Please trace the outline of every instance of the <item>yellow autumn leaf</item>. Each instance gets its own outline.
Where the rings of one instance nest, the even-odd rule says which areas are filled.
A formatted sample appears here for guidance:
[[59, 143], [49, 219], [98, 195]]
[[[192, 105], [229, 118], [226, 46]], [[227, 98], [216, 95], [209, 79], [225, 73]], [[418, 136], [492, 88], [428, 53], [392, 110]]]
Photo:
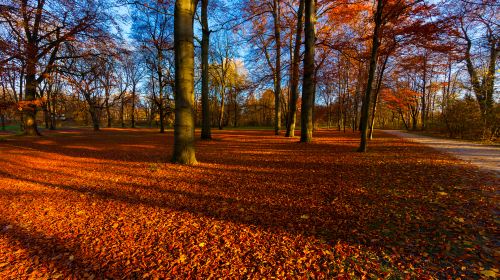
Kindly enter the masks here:
[[490, 270], [482, 270], [481, 273], [483, 276], [496, 278], [498, 270], [499, 269], [492, 269]]

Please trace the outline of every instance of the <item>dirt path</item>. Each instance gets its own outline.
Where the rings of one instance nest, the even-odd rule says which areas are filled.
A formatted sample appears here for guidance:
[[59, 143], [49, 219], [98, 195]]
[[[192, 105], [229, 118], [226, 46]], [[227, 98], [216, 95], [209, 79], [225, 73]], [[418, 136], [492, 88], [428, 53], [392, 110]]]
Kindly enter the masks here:
[[500, 148], [486, 145], [467, 142], [463, 141], [442, 139], [419, 135], [407, 133], [400, 131], [388, 130], [384, 130], [384, 132], [390, 134], [416, 142], [422, 143], [435, 149], [445, 152], [479, 167], [479, 168], [493, 173], [500, 178]]

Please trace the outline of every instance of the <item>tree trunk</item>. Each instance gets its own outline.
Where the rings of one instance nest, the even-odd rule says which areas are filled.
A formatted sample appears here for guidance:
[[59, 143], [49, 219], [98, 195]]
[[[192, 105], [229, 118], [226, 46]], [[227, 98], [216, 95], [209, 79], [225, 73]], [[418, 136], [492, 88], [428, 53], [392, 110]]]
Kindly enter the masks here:
[[206, 140], [212, 139], [211, 132], [210, 108], [209, 99], [209, 61], [208, 63], [209, 56], [210, 32], [208, 22], [208, 4], [209, 0], [202, 0], [201, 14], [202, 28], [202, 41], [201, 45], [202, 49], [201, 59], [202, 67], [202, 87], [201, 92], [202, 114], [202, 118], [201, 139]]
[[425, 130], [426, 125], [426, 121], [427, 101], [426, 96], [427, 90], [426, 92], [427, 76], [427, 55], [425, 55], [423, 59], [424, 59], [423, 64], [423, 83], [421, 101], [421, 131]]
[[379, 78], [378, 76], [376, 87], [374, 99], [374, 104], [372, 109], [371, 120], [369, 136], [369, 140], [373, 139], [373, 133], [375, 120], [376, 110], [383, 79], [383, 77], [389, 56], [388, 54], [384, 59], [384, 61], [381, 69], [379, 73]]
[[174, 151], [172, 161], [177, 163], [186, 164], [196, 164], [195, 147], [194, 100], [194, 64], [193, 23], [195, 10], [198, 0], [177, 0], [175, 4], [174, 21], [174, 38], [175, 60], [175, 115], [174, 138]]
[[275, 105], [274, 112], [274, 125], [275, 135], [279, 135], [281, 127], [281, 112], [280, 108], [281, 88], [281, 39], [280, 16], [280, 0], [274, 0], [273, 11], [274, 28], [276, 49], [275, 75], [274, 80], [275, 83], [274, 88]]
[[222, 86], [221, 93], [221, 103], [219, 113], [219, 119], [218, 126], [219, 130], [222, 130], [224, 126], [223, 119], [224, 121], [224, 115], [225, 97], [225, 88], [226, 87]]
[[471, 80], [472, 87], [481, 111], [481, 115], [484, 125], [484, 132], [492, 125], [494, 126], [493, 122], [493, 97], [494, 91], [496, 62], [498, 57], [498, 52], [500, 49], [500, 40], [496, 38], [492, 34], [488, 36], [489, 46], [489, 58], [487, 70], [480, 83], [479, 74], [474, 65], [471, 58], [472, 41], [463, 27], [462, 29], [467, 45], [465, 55], [466, 66]]
[[56, 128], [56, 97], [54, 93], [52, 93], [51, 95], [50, 108], [49, 106], [50, 116], [50, 130], [55, 130]]
[[160, 127], [160, 133], [164, 133], [165, 132], [165, 128], [164, 121], [165, 115], [163, 106], [162, 104], [159, 108], [159, 115], [160, 123], [159, 121]]
[[98, 115], [98, 111], [96, 109], [95, 104], [89, 104], [89, 112], [91, 116], [94, 131], [99, 131], [100, 129], [100, 119]]
[[369, 117], [369, 113], [371, 97], [373, 82], [376, 70], [379, 44], [380, 44], [379, 39], [382, 22], [382, 18], [383, 0], [377, 0], [377, 9], [375, 13], [375, 23], [372, 42], [372, 47], [370, 59], [370, 64], [369, 68], [368, 79], [366, 87], [365, 97], [363, 102], [361, 118], [360, 126], [361, 130], [361, 139], [360, 146], [357, 152], [366, 152], [367, 150], [368, 123]]
[[112, 120], [110, 111], [109, 98], [109, 94], [108, 92], [106, 99], [106, 105], [105, 103], [106, 108], [107, 122], [107, 127], [110, 128], [111, 128], [112, 124]]
[[295, 42], [293, 53], [292, 70], [291, 85], [290, 94], [289, 109], [287, 127], [285, 137], [294, 137], [295, 128], [296, 124], [297, 104], [298, 96], [299, 72], [300, 55], [301, 41], [303, 25], [303, 20], [304, 0], [300, 0], [298, 12], [297, 17], [297, 22]]
[[125, 128], [124, 115], [124, 110], [125, 104], [124, 104], [125, 102], [123, 97], [121, 98], [120, 115], [121, 127], [124, 128]]
[[135, 111], [136, 93], [136, 86], [135, 81], [132, 87], [132, 104], [131, 113], [131, 127], [134, 128], [135, 128]]
[[316, 12], [316, 4], [315, 0], [305, 0], [305, 45], [304, 68], [301, 114], [301, 142], [308, 143], [312, 142], [313, 126], [313, 112], [315, 89], [314, 74], [315, 76], [315, 67], [314, 63], [315, 55], [315, 34]]
[[37, 107], [35, 103], [36, 97], [37, 82], [35, 77], [36, 69], [35, 63], [30, 61], [32, 59], [28, 59], [26, 70], [27, 72], [25, 82], [25, 95], [24, 100], [30, 103], [26, 106], [23, 109], [24, 134], [30, 136], [36, 136], [40, 135], [37, 127], [36, 118]]

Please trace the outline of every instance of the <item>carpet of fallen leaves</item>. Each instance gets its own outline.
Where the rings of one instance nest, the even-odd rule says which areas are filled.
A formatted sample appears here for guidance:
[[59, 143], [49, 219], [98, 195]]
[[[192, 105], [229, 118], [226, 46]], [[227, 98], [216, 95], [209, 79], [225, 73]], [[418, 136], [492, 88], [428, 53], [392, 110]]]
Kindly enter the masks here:
[[66, 279], [245, 278], [429, 278], [494, 278], [498, 271], [498, 224], [495, 215], [498, 211], [498, 196], [494, 195], [499, 179], [460, 161], [423, 146], [380, 134], [370, 144], [370, 153], [360, 154], [355, 152], [358, 142], [357, 134], [318, 130], [313, 144], [301, 144], [295, 139], [273, 136], [271, 131], [216, 131], [213, 141], [196, 143], [199, 165], [192, 167], [170, 164], [172, 132], [162, 135], [152, 130], [125, 130], [111, 129], [96, 133], [84, 130], [62, 131], [37, 138], [13, 137], [0, 141], [0, 279]]

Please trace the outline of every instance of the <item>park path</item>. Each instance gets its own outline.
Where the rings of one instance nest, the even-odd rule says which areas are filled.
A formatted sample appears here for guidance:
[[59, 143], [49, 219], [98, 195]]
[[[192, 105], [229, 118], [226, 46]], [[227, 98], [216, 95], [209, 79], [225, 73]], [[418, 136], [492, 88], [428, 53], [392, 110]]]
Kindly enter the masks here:
[[412, 141], [424, 144], [437, 150], [442, 151], [462, 160], [469, 162], [483, 170], [491, 172], [500, 178], [500, 147], [454, 140], [443, 139], [419, 135], [393, 130], [383, 130], [383, 132], [390, 134]]

